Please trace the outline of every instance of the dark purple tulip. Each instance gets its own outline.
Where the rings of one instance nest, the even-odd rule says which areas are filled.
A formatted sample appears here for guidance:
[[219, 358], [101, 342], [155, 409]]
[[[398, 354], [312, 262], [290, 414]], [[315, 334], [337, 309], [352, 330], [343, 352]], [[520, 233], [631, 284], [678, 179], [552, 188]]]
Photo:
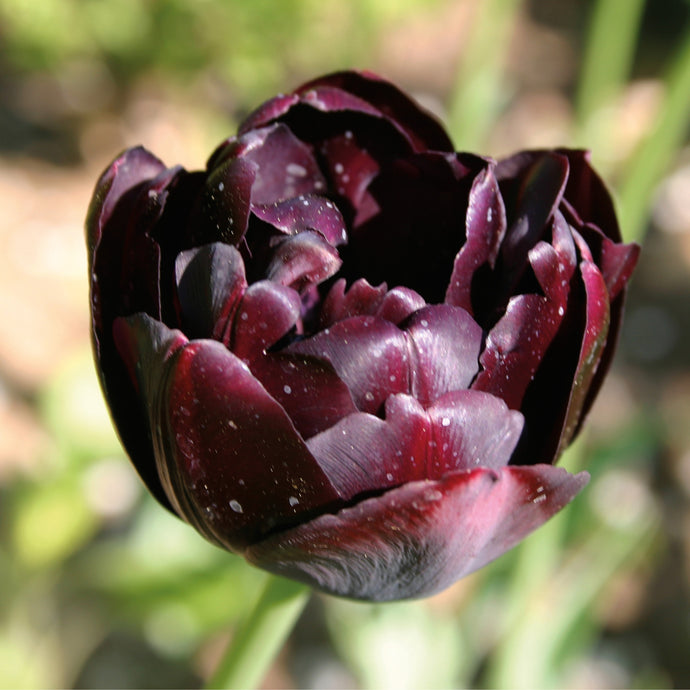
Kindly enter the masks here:
[[622, 243], [610, 197], [581, 150], [527, 151], [500, 162], [455, 151], [440, 125], [399, 90], [374, 75], [347, 72], [324, 77], [264, 104], [212, 155], [205, 172], [169, 168], [141, 147], [119, 155], [99, 180], [87, 219], [94, 345], [102, 385], [123, 444], [153, 495], [215, 543], [238, 553], [259, 567], [347, 597], [376, 600], [416, 597], [436, 592], [505, 552], [568, 503], [587, 481], [586, 473], [574, 475], [552, 465], [577, 432], [612, 359], [626, 287], [639, 248]]

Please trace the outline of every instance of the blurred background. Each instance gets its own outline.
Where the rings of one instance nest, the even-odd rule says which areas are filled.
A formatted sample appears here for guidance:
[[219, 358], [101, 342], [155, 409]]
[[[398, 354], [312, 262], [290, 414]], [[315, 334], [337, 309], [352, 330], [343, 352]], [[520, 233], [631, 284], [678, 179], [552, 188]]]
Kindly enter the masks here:
[[563, 460], [569, 468], [589, 468], [593, 481], [571, 506], [512, 552], [438, 596], [421, 602], [372, 607], [314, 595], [265, 682], [265, 688], [605, 688], [690, 687], [690, 310], [690, 2], [686, 0], [288, 0], [0, 0], [0, 687], [195, 687], [210, 675], [248, 604], [258, 593], [265, 575], [208, 544], [146, 496], [110, 425], [91, 362], [83, 221], [95, 180], [112, 158], [127, 145], [143, 144], [168, 163], [197, 169], [247, 112], [269, 97], [324, 72], [347, 67], [374, 69], [413, 94], [446, 122], [458, 147], [501, 157], [519, 148], [566, 145], [591, 147], [595, 164], [616, 194], [626, 238], [645, 241], [632, 289], [619, 356], [582, 439]]

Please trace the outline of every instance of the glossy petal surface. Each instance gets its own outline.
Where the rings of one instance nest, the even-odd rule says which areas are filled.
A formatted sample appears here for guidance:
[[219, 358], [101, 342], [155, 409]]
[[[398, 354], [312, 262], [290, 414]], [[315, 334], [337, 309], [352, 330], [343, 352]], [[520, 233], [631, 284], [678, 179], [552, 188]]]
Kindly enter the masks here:
[[563, 469], [540, 465], [529, 467], [508, 467], [498, 471], [484, 468], [450, 474], [441, 480], [413, 482], [333, 514], [328, 514], [251, 546], [244, 554], [248, 560], [272, 572], [299, 580], [326, 592], [354, 598], [381, 601], [419, 597], [436, 593], [504, 553], [568, 503], [587, 483], [587, 474], [570, 475]]
[[260, 106], [211, 154], [204, 170], [171, 169], [139, 146], [118, 156], [97, 182], [87, 220], [93, 344], [99, 374], [117, 429], [135, 466], [154, 495], [208, 539], [269, 570], [307, 582], [324, 591], [360, 599], [387, 600], [432, 594], [503, 553], [565, 505], [587, 481], [551, 466], [580, 430], [613, 357], [628, 283], [640, 248], [622, 243], [612, 200], [585, 152], [565, 149], [521, 151], [503, 161], [456, 151], [439, 122], [394, 85], [368, 72], [340, 72], [317, 78]]

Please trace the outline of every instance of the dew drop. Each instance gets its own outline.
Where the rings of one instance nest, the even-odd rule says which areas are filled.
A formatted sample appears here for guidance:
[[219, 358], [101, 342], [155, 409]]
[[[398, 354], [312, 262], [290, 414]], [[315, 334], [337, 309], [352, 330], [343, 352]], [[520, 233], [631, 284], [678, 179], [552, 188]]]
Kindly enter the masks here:
[[283, 386], [284, 393], [288, 395], [292, 393], [292, 388], [288, 385], [287, 384]]
[[234, 512], [239, 513], [243, 513], [243, 510], [241, 504], [236, 500], [234, 499], [229, 501], [229, 506]]
[[224, 190], [225, 186], [223, 182], [221, 180], [218, 185], [218, 190], [222, 192]]
[[441, 423], [443, 427], [447, 427], [450, 425], [451, 421], [448, 417], [443, 417]]
[[290, 496], [288, 500], [291, 507], [292, 506], [293, 507], [300, 503], [298, 498], [294, 496]]
[[298, 176], [299, 177], [303, 177], [307, 175], [307, 170], [303, 166], [296, 163], [289, 163], [286, 167], [286, 172], [290, 175]]

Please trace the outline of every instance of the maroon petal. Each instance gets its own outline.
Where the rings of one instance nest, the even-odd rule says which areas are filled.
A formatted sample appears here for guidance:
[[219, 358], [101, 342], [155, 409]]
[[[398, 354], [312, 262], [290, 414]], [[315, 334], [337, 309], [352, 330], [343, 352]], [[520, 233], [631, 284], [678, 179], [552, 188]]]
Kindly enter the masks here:
[[324, 168], [331, 182], [330, 187], [340, 195], [348, 200], [356, 211], [354, 221], [356, 225], [368, 219], [367, 214], [374, 212], [379, 207], [370, 199], [365, 203], [366, 189], [380, 169], [380, 165], [376, 158], [367, 150], [365, 146], [351, 130], [346, 130], [342, 135], [338, 134], [328, 139], [320, 145], [318, 150], [323, 161]]
[[465, 390], [447, 393], [426, 410], [410, 395], [392, 395], [385, 402], [385, 420], [366, 413], [353, 414], [309, 440], [308, 447], [340, 495], [348, 499], [364, 496], [413, 481], [427, 479], [439, 479], [449, 472], [484, 467], [498, 468], [507, 464], [520, 436], [523, 420], [521, 413], [509, 410], [503, 401], [488, 394]]
[[375, 414], [389, 395], [408, 391], [409, 357], [405, 336], [399, 328], [387, 321], [366, 316], [359, 316], [344, 320], [310, 338], [291, 344], [285, 351], [322, 358], [329, 362], [348, 387], [358, 409]]
[[427, 453], [427, 471], [426, 478], [439, 479], [450, 471], [480, 467], [498, 469], [507, 465], [520, 438], [524, 420], [521, 412], [510, 410], [503, 400], [495, 396], [472, 390], [458, 390], [443, 395], [428, 408], [433, 438]]
[[266, 277], [275, 282], [292, 288], [299, 291], [311, 285], [319, 284], [337, 272], [342, 262], [336, 249], [319, 233], [311, 231], [305, 231], [280, 241], [274, 252], [266, 272]]
[[319, 232], [334, 246], [345, 243], [347, 239], [346, 225], [340, 212], [334, 203], [323, 197], [312, 194], [306, 194], [269, 205], [252, 204], [252, 212], [262, 220], [290, 235], [306, 230], [315, 230]]
[[570, 172], [564, 196], [565, 204], [576, 220], [578, 225], [593, 224], [604, 230], [607, 236], [615, 242], [620, 243], [621, 236], [612, 199], [604, 183], [591, 166], [589, 151], [565, 149], [559, 149], [558, 153], [568, 158]]
[[118, 404], [110, 403], [115, 419], [127, 421], [122, 431], [128, 432], [130, 440], [136, 430], [136, 454], [127, 446], [128, 452], [137, 471], [151, 492], [163, 505], [172, 510], [176, 501], [170, 501], [159, 475], [152, 437], [150, 411], [147, 402], [161, 384], [160, 379], [169, 358], [189, 341], [180, 331], [166, 328], [146, 314], [139, 313], [126, 319], [121, 317], [114, 320], [112, 346], [119, 355], [119, 361], [123, 368], [119, 383], [123, 390], [131, 390], [128, 397], [118, 398]]
[[323, 515], [303, 525], [274, 535], [248, 548], [244, 556], [251, 562], [269, 571], [301, 581], [328, 593], [359, 599], [381, 601], [419, 597], [435, 593], [506, 552], [568, 503], [588, 481], [586, 473], [571, 475], [561, 468], [539, 465], [528, 467], [507, 467], [497, 471], [484, 468], [453, 473], [437, 481], [412, 482], [334, 514]]
[[412, 289], [402, 286], [398, 286], [387, 292], [380, 306], [374, 314], [395, 324], [399, 324], [416, 311], [426, 306], [424, 298]]
[[324, 299], [319, 315], [321, 328], [326, 328], [338, 322], [353, 316], [366, 315], [376, 316], [398, 325], [416, 311], [426, 306], [424, 299], [417, 292], [405, 287], [397, 287], [387, 291], [385, 283], [373, 288], [366, 279], [362, 278], [353, 283], [349, 290], [345, 291], [346, 282], [343, 278], [335, 282]]
[[299, 140], [284, 124], [275, 124], [258, 133], [253, 133], [254, 138], [260, 133], [257, 143], [247, 150], [242, 158], [256, 166], [256, 177], [252, 188], [251, 197], [252, 205], [268, 205], [302, 195], [306, 195], [323, 191], [326, 187], [326, 182], [316, 162], [309, 146]]
[[238, 133], [241, 135], [258, 128], [263, 127], [277, 119], [289, 111], [292, 106], [298, 103], [300, 99], [297, 94], [281, 94], [264, 103], [247, 116], [238, 128]]
[[[160, 248], [152, 235], [168, 202], [168, 192], [182, 172], [180, 168], [167, 170], [159, 160], [140, 147], [123, 152], [103, 174], [97, 185], [87, 218], [86, 227], [89, 249], [92, 336], [101, 383], [122, 443], [135, 464], [144, 468], [152, 464], [151, 446], [146, 418], [138, 403], [136, 392], [112, 339], [113, 321], [120, 315], [143, 311], [157, 316], [161, 313]], [[152, 492], [164, 505], [169, 506], [156, 475], [143, 468], [142, 476]]]
[[314, 357], [279, 352], [253, 358], [249, 363], [252, 372], [272, 396], [285, 409], [293, 424], [303, 438], [307, 439], [331, 427], [343, 418], [358, 411], [349, 390], [328, 362]]
[[608, 293], [604, 279], [597, 266], [592, 262], [590, 257], [589, 261], [585, 259], [581, 264], [580, 269], [585, 288], [586, 300], [585, 322], [584, 333], [570, 396], [565, 414], [560, 441], [556, 453], [557, 458], [572, 439], [582, 419], [583, 409], [591, 384], [599, 364], [602, 352], [605, 346], [609, 330], [610, 317]]
[[235, 247], [222, 243], [215, 243], [182, 252], [178, 255], [176, 262], [176, 279], [185, 330], [191, 338], [210, 337], [217, 340], [225, 340], [224, 335], [247, 285], [242, 257]]
[[338, 322], [353, 316], [366, 315], [374, 315], [382, 303], [386, 294], [386, 285], [380, 285], [376, 287], [372, 286], [363, 278], [354, 282], [346, 292], [346, 281], [342, 279], [337, 280], [328, 292], [321, 307], [319, 316], [322, 329], [326, 328]]
[[231, 333], [226, 331], [222, 339], [239, 358], [249, 361], [259, 356], [293, 328], [300, 317], [302, 304], [299, 295], [294, 289], [266, 280], [251, 284], [246, 291], [235, 314]]
[[514, 219], [507, 232], [502, 246], [501, 253], [505, 264], [504, 268], [505, 274], [504, 283], [508, 286], [514, 283], [521, 274], [526, 262], [529, 250], [540, 240], [548, 228], [548, 223], [561, 201], [565, 190], [569, 172], [568, 160], [565, 156], [549, 151], [523, 152], [498, 163], [496, 173], [505, 203], [508, 217]]
[[469, 387], [479, 368], [479, 357], [483, 342], [483, 333], [480, 327], [464, 309], [448, 305], [432, 305], [417, 311], [403, 325], [409, 342], [410, 390], [412, 395], [424, 404], [428, 404], [445, 393], [451, 391], [465, 389]]
[[570, 282], [575, 271], [576, 256], [570, 230], [561, 214], [557, 212], [551, 225], [552, 229], [553, 246], [541, 240], [529, 253], [529, 262], [540, 287], [545, 295], [529, 294], [516, 296], [511, 299], [504, 315], [490, 331], [480, 360], [483, 368], [472, 387], [497, 395], [506, 401], [510, 409], [520, 409], [526, 391], [543, 362], [544, 355], [555, 338], [569, 308]]
[[125, 151], [111, 163], [98, 180], [88, 211], [86, 222], [87, 243], [89, 251], [89, 261], [93, 261], [95, 250], [101, 239], [105, 225], [109, 222], [116, 206], [127, 192], [142, 183], [155, 177], [165, 169], [165, 165], [155, 156], [142, 147], [135, 147]]
[[[453, 145], [445, 131], [436, 119], [391, 83], [370, 72], [344, 71], [316, 79], [300, 87], [297, 92], [305, 97], [310, 94], [311, 102], [326, 110], [337, 110], [342, 109], [367, 111], [373, 107], [406, 135], [417, 150], [453, 151]], [[358, 97], [355, 102], [352, 96]]]
[[159, 322], [148, 319], [145, 327], [141, 328], [141, 317], [121, 321], [120, 342], [129, 361], [151, 363], [156, 372], [153, 384], [143, 391], [145, 406], [149, 411], [158, 471], [169, 498], [179, 513], [211, 540], [235, 550], [277, 528], [283, 528], [305, 518], [312, 511], [336, 504], [339, 497], [300, 438], [286, 413], [253, 376], [245, 364], [216, 341], [202, 340], [189, 342], [170, 354], [169, 342], [178, 343], [174, 333]]
[[494, 175], [493, 166], [489, 166], [479, 174], [474, 181], [470, 192], [466, 220], [466, 241], [455, 260], [451, 277], [445, 297], [446, 302], [463, 308], [472, 314], [473, 292], [477, 271], [487, 264], [493, 270], [506, 229], [506, 214], [498, 183]]
[[219, 241], [234, 245], [238, 245], [244, 236], [248, 225], [251, 191], [256, 185], [257, 176], [259, 172], [255, 164], [250, 159], [232, 158], [210, 172], [189, 222], [193, 229], [196, 244], [202, 244]]

